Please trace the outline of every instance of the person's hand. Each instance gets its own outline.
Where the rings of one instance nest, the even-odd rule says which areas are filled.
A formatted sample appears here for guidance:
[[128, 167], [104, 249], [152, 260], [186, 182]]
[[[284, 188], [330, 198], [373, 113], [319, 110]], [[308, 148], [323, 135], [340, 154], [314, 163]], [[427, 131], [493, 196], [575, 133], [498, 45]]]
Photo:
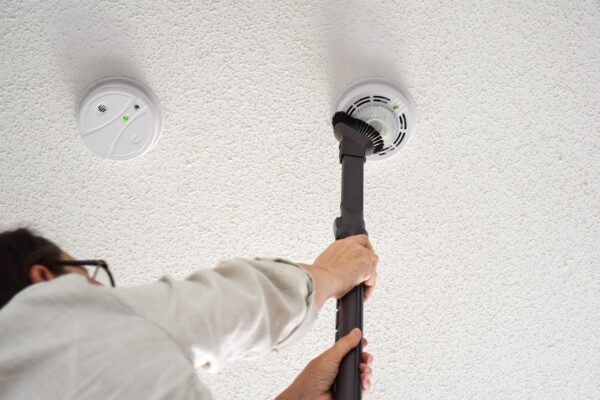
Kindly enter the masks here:
[[[361, 339], [361, 334], [360, 329], [356, 328], [349, 334], [341, 338], [330, 348], [309, 362], [305, 368], [288, 388], [277, 397], [276, 400], [333, 400], [331, 392], [331, 388], [338, 373], [340, 363], [342, 359], [347, 353], [358, 345]], [[373, 356], [366, 352], [362, 352], [363, 361], [360, 365], [360, 373], [363, 397], [369, 392], [371, 385]], [[363, 349], [367, 346], [367, 339], [363, 339]]]
[[320, 267], [331, 273], [336, 279], [338, 283], [333, 296], [338, 299], [342, 297], [353, 288], [361, 283], [365, 283], [364, 298], [365, 301], [371, 297], [376, 281], [376, 267], [378, 262], [378, 258], [366, 234], [352, 236], [335, 241], [315, 259], [313, 266]]

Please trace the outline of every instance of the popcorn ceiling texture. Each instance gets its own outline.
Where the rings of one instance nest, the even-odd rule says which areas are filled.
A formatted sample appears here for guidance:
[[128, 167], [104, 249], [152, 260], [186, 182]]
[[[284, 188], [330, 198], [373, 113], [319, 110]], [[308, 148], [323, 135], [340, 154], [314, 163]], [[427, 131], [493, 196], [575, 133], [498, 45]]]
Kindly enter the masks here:
[[[412, 92], [420, 115], [415, 136], [395, 159], [366, 163], [365, 204], [367, 230], [380, 258], [378, 289], [366, 308], [366, 333], [375, 361], [373, 399], [600, 399], [600, 147], [600, 4], [596, 1], [526, 1], [400, 2], [330, 1], [326, 2], [108, 1], [83, 2], [62, 0], [50, 2], [4, 1], [1, 15], [0, 72], [0, 229], [28, 223], [78, 257], [104, 257], [110, 262], [119, 285], [143, 284], [166, 274], [181, 278], [198, 268], [210, 268], [223, 259], [234, 257], [279, 256], [310, 263], [333, 239], [332, 224], [339, 211], [340, 172], [336, 142], [329, 124], [334, 98], [353, 81], [374, 76], [396, 80]], [[90, 153], [78, 138], [75, 121], [76, 105], [85, 88], [99, 78], [119, 74], [143, 81], [155, 91], [164, 109], [164, 133], [156, 147], [140, 159], [124, 163], [104, 161]], [[309, 360], [333, 343], [334, 304], [330, 301], [310, 334], [290, 349], [228, 367], [216, 375], [200, 374], [219, 399], [270, 399], [286, 387]]]

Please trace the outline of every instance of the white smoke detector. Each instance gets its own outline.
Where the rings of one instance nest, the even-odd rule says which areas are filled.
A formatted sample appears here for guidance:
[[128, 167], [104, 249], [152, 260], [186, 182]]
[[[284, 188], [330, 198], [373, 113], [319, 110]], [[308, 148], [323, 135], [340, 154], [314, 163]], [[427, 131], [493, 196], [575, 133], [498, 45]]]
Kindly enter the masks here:
[[100, 80], [89, 87], [80, 102], [78, 117], [78, 129], [81, 139], [92, 152], [105, 159], [116, 160], [129, 160], [140, 156], [148, 151], [155, 145], [159, 138], [162, 130], [162, 114], [158, 98], [149, 88], [133, 80], [122, 77], [111, 77]]
[[416, 113], [414, 100], [408, 91], [402, 88], [394, 82], [376, 78], [363, 80], [355, 83], [339, 96], [334, 106], [335, 111], [342, 111], [353, 117], [368, 123], [380, 133], [384, 141], [383, 148], [378, 152], [365, 156], [371, 160], [379, 160], [388, 158], [397, 153], [415, 131], [416, 123]]

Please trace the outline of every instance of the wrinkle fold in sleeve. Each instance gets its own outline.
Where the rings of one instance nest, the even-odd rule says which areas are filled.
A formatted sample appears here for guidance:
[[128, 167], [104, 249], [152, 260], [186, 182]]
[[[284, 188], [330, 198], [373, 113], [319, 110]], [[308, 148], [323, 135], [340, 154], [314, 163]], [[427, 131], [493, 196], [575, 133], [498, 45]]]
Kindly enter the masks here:
[[223, 365], [238, 359], [251, 358], [291, 345], [304, 336], [316, 319], [318, 312], [314, 299], [314, 285], [311, 277], [301, 266], [285, 259], [257, 257], [253, 259], [245, 258], [235, 258], [220, 262], [215, 268], [199, 270], [183, 280], [175, 280], [167, 276], [152, 284], [128, 288], [115, 288], [114, 295], [138, 314], [149, 320], [168, 335], [197, 367], [201, 366], [213, 372]]

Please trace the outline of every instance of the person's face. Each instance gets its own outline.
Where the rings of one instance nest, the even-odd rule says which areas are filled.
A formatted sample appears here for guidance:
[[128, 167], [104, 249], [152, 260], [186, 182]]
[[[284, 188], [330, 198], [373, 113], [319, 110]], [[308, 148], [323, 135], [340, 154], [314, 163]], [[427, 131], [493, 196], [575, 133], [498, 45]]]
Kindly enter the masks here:
[[[70, 273], [79, 274], [86, 277], [89, 283], [95, 285], [102, 285], [102, 283], [90, 277], [87, 270], [81, 266], [64, 266], [63, 269], [66, 273]], [[75, 260], [69, 254], [63, 251], [61, 255], [61, 260]]]

